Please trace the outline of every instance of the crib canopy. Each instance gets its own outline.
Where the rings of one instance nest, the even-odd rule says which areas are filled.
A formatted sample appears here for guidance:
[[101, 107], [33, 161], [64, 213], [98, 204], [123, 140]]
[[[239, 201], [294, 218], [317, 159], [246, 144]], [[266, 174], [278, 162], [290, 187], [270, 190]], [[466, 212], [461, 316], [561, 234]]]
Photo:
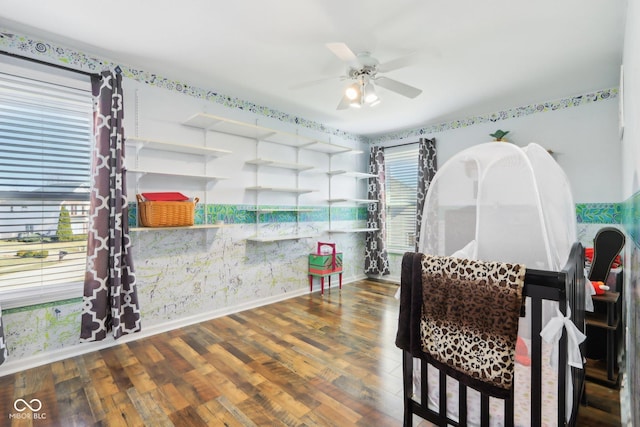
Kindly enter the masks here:
[[571, 246], [576, 240], [576, 222], [575, 209], [569, 182], [564, 172], [548, 152], [538, 144], [532, 143], [523, 148], [510, 143], [500, 142], [492, 142], [477, 145], [457, 153], [440, 168], [431, 183], [425, 200], [419, 250], [427, 254], [454, 256], [491, 261], [499, 261], [524, 264], [529, 268], [560, 270], [568, 258]]

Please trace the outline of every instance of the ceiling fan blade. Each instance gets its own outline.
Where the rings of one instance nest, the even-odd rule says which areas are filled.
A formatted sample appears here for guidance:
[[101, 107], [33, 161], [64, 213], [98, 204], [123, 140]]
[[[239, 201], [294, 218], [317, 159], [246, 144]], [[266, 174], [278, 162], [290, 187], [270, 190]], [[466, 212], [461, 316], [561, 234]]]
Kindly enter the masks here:
[[383, 73], [395, 70], [416, 64], [417, 60], [416, 55], [407, 55], [393, 60], [382, 63], [377, 66], [377, 70]]
[[404, 96], [411, 98], [414, 98], [421, 94], [422, 90], [389, 78], [381, 76], [375, 79], [375, 84]]
[[337, 107], [337, 110], [341, 110], [346, 109], [350, 106], [350, 102], [349, 98], [345, 95], [344, 95], [339, 103]]
[[354, 53], [345, 43], [339, 42], [333, 43], [327, 43], [326, 47], [330, 50], [340, 59], [345, 62], [350, 64], [357, 63], [358, 61], [357, 57]]

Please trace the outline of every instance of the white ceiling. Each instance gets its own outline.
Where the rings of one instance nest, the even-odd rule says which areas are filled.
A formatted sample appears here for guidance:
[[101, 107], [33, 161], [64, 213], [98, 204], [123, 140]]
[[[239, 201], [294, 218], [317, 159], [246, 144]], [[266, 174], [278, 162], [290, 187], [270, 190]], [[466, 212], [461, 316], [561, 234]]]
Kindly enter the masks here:
[[[108, 60], [264, 106], [351, 133], [372, 135], [433, 124], [618, 86], [622, 53], [626, 0], [247, 0], [184, 0], [177, 2], [142, 0], [111, 0], [106, 2], [79, 0], [0, 0], [0, 27], [58, 43]], [[324, 44], [343, 41], [355, 52], [369, 51], [382, 63], [412, 54], [413, 65], [384, 75], [424, 90], [415, 100], [378, 88], [383, 103], [373, 108], [336, 110], [347, 82], [339, 79], [347, 68]], [[322, 79], [320, 83], [300, 89], [291, 86]]]

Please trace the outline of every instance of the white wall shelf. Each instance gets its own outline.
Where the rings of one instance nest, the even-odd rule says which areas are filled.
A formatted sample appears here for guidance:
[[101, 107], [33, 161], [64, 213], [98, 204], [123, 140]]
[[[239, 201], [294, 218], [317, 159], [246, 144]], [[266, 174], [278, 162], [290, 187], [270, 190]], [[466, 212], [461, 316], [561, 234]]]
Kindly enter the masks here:
[[328, 199], [329, 203], [341, 203], [348, 202], [352, 203], [361, 204], [378, 203], [378, 201], [374, 199], [366, 199], [346, 198], [338, 198], [334, 199]]
[[313, 238], [317, 237], [317, 235], [309, 234], [296, 234], [292, 235], [285, 235], [263, 236], [254, 236], [246, 239], [249, 241], [264, 243], [267, 242], [272, 242], [288, 240], [296, 240], [300, 239]]
[[159, 175], [164, 176], [183, 177], [205, 181], [210, 181], [228, 179], [225, 177], [215, 176], [211, 176], [203, 174], [183, 173], [166, 172], [160, 171], [155, 171], [143, 169], [132, 168], [128, 168], [127, 172], [138, 174], [140, 179], [141, 178], [146, 175]]
[[291, 188], [279, 187], [257, 186], [253, 186], [251, 187], [246, 187], [246, 190], [257, 191], [283, 192], [285, 193], [300, 194], [314, 192], [318, 190], [311, 189]]
[[198, 224], [200, 225], [186, 226], [180, 226], [158, 227], [132, 227], [128, 230], [133, 231], [141, 232], [150, 231], [164, 231], [173, 230], [196, 229], [207, 229], [222, 228], [226, 226], [226, 224]]
[[331, 176], [338, 176], [353, 177], [359, 179], [363, 179], [374, 178], [377, 176], [374, 174], [360, 172], [356, 172], [343, 170], [334, 170], [332, 171], [328, 171], [327, 174]]
[[252, 212], [264, 213], [283, 212], [312, 212], [317, 210], [318, 209], [308, 208], [301, 208], [294, 207], [290, 208], [250, 208], [245, 210]]
[[216, 157], [232, 153], [231, 151], [217, 148], [175, 143], [150, 139], [135, 137], [129, 137], [126, 141], [130, 144], [135, 145], [138, 150], [144, 148], [170, 152], [207, 156]]
[[298, 164], [299, 163], [289, 163], [283, 162], [262, 158], [255, 159], [249, 160], [244, 163], [251, 164], [261, 166], [265, 166], [277, 168], [288, 169], [294, 170], [301, 171], [309, 170], [314, 168], [314, 166]]
[[321, 141], [314, 141], [309, 143], [302, 146], [301, 148], [324, 153], [331, 154], [351, 153], [355, 154], [360, 152], [359, 150], [355, 150], [348, 147]]
[[380, 229], [376, 228], [355, 228], [353, 229], [333, 229], [327, 230], [331, 233], [355, 233], [366, 232], [377, 231]]
[[207, 130], [254, 139], [264, 139], [275, 131], [251, 124], [238, 121], [221, 117], [206, 113], [196, 113], [183, 122], [184, 125]]
[[251, 124], [225, 118], [206, 113], [198, 113], [183, 122], [184, 125], [237, 136], [305, 149], [315, 151], [326, 153], [335, 154], [351, 152], [360, 152], [349, 147], [318, 140], [314, 138], [303, 136], [297, 134], [265, 127], [255, 124]]

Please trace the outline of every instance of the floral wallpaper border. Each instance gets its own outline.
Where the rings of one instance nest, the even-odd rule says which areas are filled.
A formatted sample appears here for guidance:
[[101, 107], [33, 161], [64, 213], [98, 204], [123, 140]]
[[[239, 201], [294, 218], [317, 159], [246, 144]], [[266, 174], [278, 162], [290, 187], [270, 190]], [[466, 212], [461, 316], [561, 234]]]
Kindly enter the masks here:
[[154, 73], [115, 63], [45, 41], [35, 39], [0, 28], [0, 49], [47, 62], [60, 64], [83, 71], [96, 72], [106, 69], [117, 69], [126, 77], [143, 83], [223, 105], [229, 108], [247, 111], [265, 117], [342, 138], [375, 144], [390, 141], [417, 137], [478, 124], [526, 116], [532, 114], [568, 108], [617, 97], [619, 88], [611, 88], [542, 103], [533, 104], [447, 122], [370, 137], [352, 134], [309, 120], [214, 91], [193, 86], [186, 83], [166, 78]]
[[609, 88], [590, 93], [556, 100], [503, 110], [488, 114], [474, 116], [459, 120], [451, 121], [410, 130], [405, 130], [374, 137], [368, 139], [369, 143], [376, 144], [391, 141], [395, 141], [410, 138], [417, 138], [435, 133], [461, 128], [483, 123], [496, 122], [502, 120], [527, 116], [532, 114], [558, 110], [579, 106], [603, 100], [612, 99], [618, 96], [619, 88]]

